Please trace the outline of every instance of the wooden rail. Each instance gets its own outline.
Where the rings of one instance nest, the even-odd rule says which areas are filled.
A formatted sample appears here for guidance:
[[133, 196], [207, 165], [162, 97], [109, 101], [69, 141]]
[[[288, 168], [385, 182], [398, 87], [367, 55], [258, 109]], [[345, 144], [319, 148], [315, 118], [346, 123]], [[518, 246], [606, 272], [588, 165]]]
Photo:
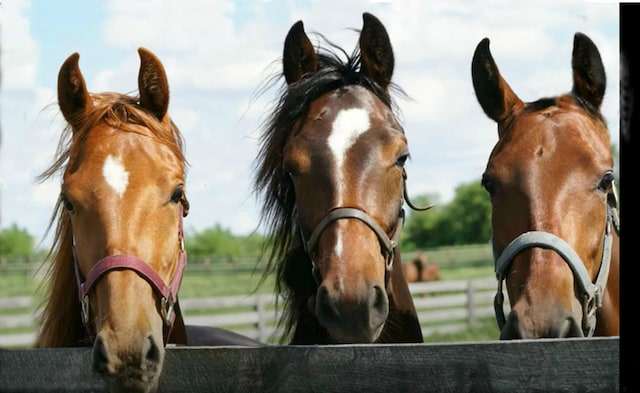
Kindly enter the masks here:
[[[437, 281], [422, 283], [411, 283], [410, 287], [425, 337], [438, 333], [445, 334], [468, 330], [480, 319], [494, 316], [493, 301], [497, 283], [494, 278], [481, 279], [446, 281]], [[265, 343], [276, 343], [279, 332], [276, 328], [277, 314], [274, 295], [249, 295], [247, 296], [233, 296], [180, 299], [180, 304], [187, 324], [218, 327], [230, 330]], [[0, 298], [0, 312], [0, 347], [26, 347], [34, 342], [38, 310], [33, 311], [33, 305], [30, 297]], [[17, 310], [14, 314], [8, 310]]]
[[[432, 392], [494, 392], [523, 393], [538, 392], [615, 393], [620, 391], [619, 337], [579, 339], [552, 339], [450, 344], [308, 346], [226, 347], [168, 347], [158, 392]], [[103, 392], [103, 383], [90, 367], [91, 348], [64, 348], [60, 349], [29, 349], [0, 351], [0, 391], [5, 392], [33, 392], [54, 391], [77, 392]]]

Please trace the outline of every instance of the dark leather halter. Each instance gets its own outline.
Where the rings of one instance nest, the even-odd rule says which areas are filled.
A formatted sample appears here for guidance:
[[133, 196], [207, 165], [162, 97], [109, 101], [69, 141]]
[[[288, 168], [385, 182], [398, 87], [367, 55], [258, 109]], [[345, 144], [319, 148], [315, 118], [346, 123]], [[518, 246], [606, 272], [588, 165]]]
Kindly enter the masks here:
[[[385, 283], [387, 283], [391, 273], [395, 252], [398, 246], [400, 234], [404, 223], [405, 214], [404, 209], [400, 208], [398, 219], [390, 237], [381, 226], [368, 214], [363, 210], [359, 208], [349, 207], [335, 207], [328, 212], [315, 228], [308, 240], [305, 237], [301, 230], [301, 236], [306, 254], [309, 256], [312, 264], [312, 271], [314, 278], [319, 285], [322, 280], [316, 264], [313, 258], [312, 253], [315, 248], [322, 233], [329, 224], [340, 219], [357, 219], [361, 221], [374, 231], [381, 245], [381, 251], [385, 259]], [[402, 174], [403, 180], [403, 201], [406, 201], [407, 205], [414, 210], [421, 211], [427, 210], [433, 207], [433, 204], [422, 208], [414, 205], [408, 197], [406, 182], [407, 176], [404, 167]]]
[[129, 255], [110, 255], [100, 260], [91, 270], [85, 278], [81, 273], [75, 249], [75, 236], [73, 240], [73, 251], [75, 271], [77, 280], [78, 294], [81, 305], [82, 319], [90, 337], [95, 337], [94, 329], [90, 322], [90, 310], [89, 293], [98, 280], [107, 273], [113, 270], [132, 270], [148, 282], [161, 299], [160, 312], [164, 322], [163, 330], [164, 344], [168, 342], [175, 318], [174, 307], [177, 301], [177, 294], [180, 286], [187, 261], [186, 251], [184, 245], [183, 217], [188, 215], [188, 203], [184, 199], [180, 205], [178, 236], [180, 247], [176, 270], [170, 282], [167, 286], [152, 267], [149, 264], [135, 256]]
[[582, 302], [583, 317], [582, 322], [582, 329], [585, 337], [593, 336], [596, 324], [596, 309], [602, 306], [603, 295], [608, 277], [610, 266], [612, 239], [611, 226], [619, 236], [619, 218], [617, 210], [618, 199], [613, 185], [613, 191], [607, 199], [606, 212], [606, 223], [604, 236], [602, 260], [595, 281], [592, 281], [580, 257], [566, 241], [551, 233], [540, 231], [529, 231], [518, 236], [498, 255], [494, 248], [495, 271], [498, 282], [497, 292], [494, 299], [494, 309], [499, 329], [502, 330], [506, 320], [503, 309], [504, 298], [503, 289], [503, 283], [508, 269], [516, 255], [524, 249], [538, 247], [553, 250], [559, 254], [570, 267], [579, 285], [579, 297]]

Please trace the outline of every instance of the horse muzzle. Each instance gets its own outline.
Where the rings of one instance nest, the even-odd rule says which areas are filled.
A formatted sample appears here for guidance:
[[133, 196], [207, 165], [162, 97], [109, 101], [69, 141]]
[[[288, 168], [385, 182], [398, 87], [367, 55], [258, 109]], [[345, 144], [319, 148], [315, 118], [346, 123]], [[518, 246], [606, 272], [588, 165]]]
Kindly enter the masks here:
[[[118, 339], [113, 332], [100, 332], [95, 340], [91, 358], [93, 370], [98, 373], [111, 393], [122, 392], [134, 392], [147, 393], [156, 391], [163, 364], [165, 352], [164, 346], [151, 334], [136, 334], [132, 337], [126, 337], [125, 345], [122, 345], [123, 341]], [[122, 344], [116, 347], [115, 343]]]

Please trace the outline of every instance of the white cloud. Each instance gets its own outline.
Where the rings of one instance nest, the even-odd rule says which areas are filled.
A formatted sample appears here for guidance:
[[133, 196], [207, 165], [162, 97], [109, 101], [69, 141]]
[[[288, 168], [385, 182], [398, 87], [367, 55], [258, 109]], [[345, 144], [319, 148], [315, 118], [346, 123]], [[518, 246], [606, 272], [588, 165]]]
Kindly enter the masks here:
[[[20, 2], [12, 1], [2, 4], [2, 40], [2, 53], [1, 62], [3, 74], [2, 83], [3, 88], [8, 89], [21, 89], [33, 87], [35, 75], [36, 61], [36, 45], [29, 33], [29, 20], [23, 16], [25, 10], [30, 7], [30, 1], [22, 1]], [[10, 74], [11, 78], [5, 76]]]
[[[302, 19], [307, 32], [320, 32], [350, 53], [357, 43], [357, 34], [349, 28], [361, 29], [363, 10], [378, 16], [388, 29], [396, 57], [395, 80], [415, 101], [399, 100], [412, 155], [408, 168], [410, 194], [439, 193], [445, 201], [452, 197], [455, 186], [479, 178], [497, 136], [494, 123], [486, 117], [475, 99], [470, 72], [472, 52], [483, 37], [491, 38], [491, 50], [506, 79], [525, 101], [562, 93], [571, 89], [570, 59], [573, 34], [582, 30], [596, 42], [605, 62], [609, 83], [603, 109], [612, 127], [612, 139], [617, 143], [618, 51], [618, 4], [555, 1], [506, 3], [502, 1], [475, 2], [413, 0], [384, 3], [337, 0], [292, 4], [288, 2], [180, 1], [152, 0], [144, 1], [112, 0], [105, 4], [105, 18], [91, 47], [73, 46], [81, 55], [80, 65], [91, 91], [131, 92], [137, 90], [138, 46], [147, 47], [161, 59], [167, 71], [171, 92], [170, 113], [185, 136], [189, 166], [187, 189], [193, 208], [184, 225], [199, 230], [219, 224], [244, 235], [256, 227], [260, 211], [251, 192], [253, 160], [258, 150], [258, 128], [277, 93], [273, 89], [256, 96], [264, 80], [282, 67], [278, 61], [286, 32], [295, 21]], [[0, 155], [0, 183], [2, 187], [2, 226], [15, 222], [39, 237], [45, 230], [57, 192], [57, 179], [37, 186], [32, 179], [47, 167], [54, 154], [62, 122], [55, 106], [41, 113], [42, 107], [55, 102], [54, 79], [46, 86], [37, 86], [34, 73], [40, 69], [57, 69], [70, 52], [66, 46], [52, 58], [43, 58], [39, 48], [46, 43], [31, 36], [28, 2], [4, 2], [2, 9], [2, 119], [3, 143]], [[104, 49], [104, 58], [94, 58]], [[68, 15], [79, 20], [83, 15]]]

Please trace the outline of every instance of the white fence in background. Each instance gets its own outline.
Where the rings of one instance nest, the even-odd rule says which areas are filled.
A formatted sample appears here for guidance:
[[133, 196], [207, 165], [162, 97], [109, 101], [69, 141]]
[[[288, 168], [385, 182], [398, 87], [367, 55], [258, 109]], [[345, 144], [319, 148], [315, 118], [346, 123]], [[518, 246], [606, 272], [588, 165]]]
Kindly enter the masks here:
[[[441, 281], [409, 284], [423, 332], [425, 337], [435, 334], [447, 334], [472, 329], [477, 320], [494, 316], [493, 301], [498, 282], [492, 277], [480, 279]], [[180, 304], [186, 324], [224, 328], [263, 342], [275, 343], [278, 332], [276, 328], [277, 314], [274, 295], [247, 295], [180, 299]], [[32, 303], [32, 297], [0, 298], [0, 347], [28, 347], [34, 343], [38, 311]], [[505, 298], [505, 313], [510, 305]], [[496, 340], [498, 335], [496, 327]]]

